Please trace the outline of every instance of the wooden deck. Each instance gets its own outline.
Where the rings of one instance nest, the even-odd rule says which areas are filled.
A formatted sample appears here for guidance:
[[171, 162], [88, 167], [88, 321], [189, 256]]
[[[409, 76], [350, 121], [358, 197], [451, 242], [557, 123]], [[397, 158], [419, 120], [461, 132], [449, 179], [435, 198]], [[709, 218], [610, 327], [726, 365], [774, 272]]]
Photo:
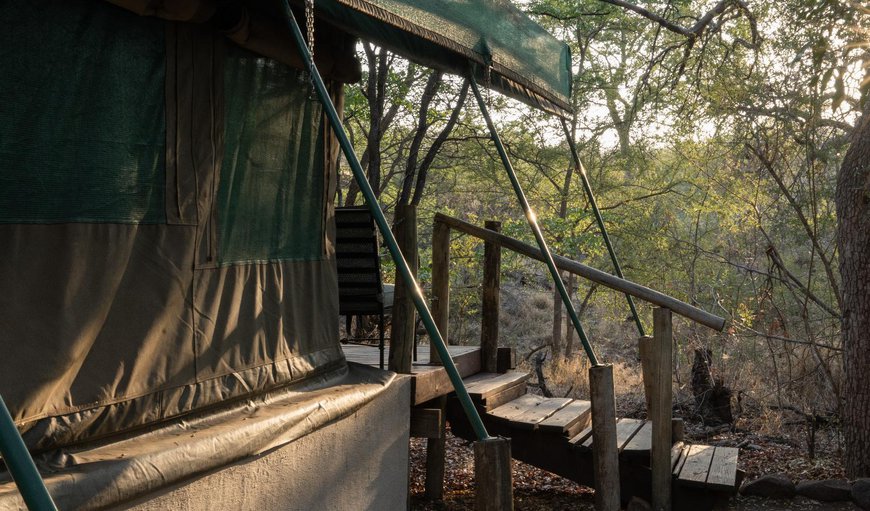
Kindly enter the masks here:
[[[446, 371], [441, 365], [430, 365], [429, 360], [428, 346], [421, 346], [418, 350], [418, 360], [412, 363], [412, 382], [413, 404], [418, 405], [452, 392], [452, 386]], [[481, 364], [480, 347], [474, 346], [447, 346], [458, 371], [464, 379], [480, 372]], [[375, 367], [379, 367], [379, 351], [377, 346], [350, 344], [343, 344], [342, 348], [348, 361]]]

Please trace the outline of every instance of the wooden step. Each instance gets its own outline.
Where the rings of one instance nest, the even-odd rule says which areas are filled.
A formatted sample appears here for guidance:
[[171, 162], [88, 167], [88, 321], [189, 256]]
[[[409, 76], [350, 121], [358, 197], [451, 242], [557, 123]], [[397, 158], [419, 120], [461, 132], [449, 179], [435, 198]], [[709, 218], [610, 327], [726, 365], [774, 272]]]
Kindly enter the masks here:
[[[570, 403], [573, 400], [569, 398], [544, 398], [526, 407], [523, 412], [509, 419], [512, 426], [519, 429], [531, 430], [535, 430], [540, 422], [546, 419]], [[498, 411], [510, 406], [512, 402], [504, 405], [494, 410], [491, 415], [498, 417], [500, 412]]]
[[574, 436], [587, 426], [591, 418], [591, 402], [583, 400], [574, 400], [538, 424], [538, 429], [545, 432], [559, 434], [570, 438]]
[[494, 394], [489, 395], [478, 404], [478, 408], [487, 413], [527, 393], [526, 380], [520, 380], [514, 385], [498, 392]]
[[525, 385], [525, 381], [529, 378], [529, 374], [521, 371], [511, 371], [504, 373], [479, 373], [464, 379], [465, 386], [471, 398], [481, 405], [487, 405], [487, 399], [505, 390], [518, 385]]
[[525, 394], [487, 413], [488, 417], [507, 422], [512, 422], [516, 418], [524, 414], [530, 409], [535, 407], [546, 401], [546, 398], [531, 394]]
[[683, 451], [682, 461], [678, 463], [674, 470], [679, 483], [687, 485], [720, 490], [732, 491], [736, 488], [738, 449], [727, 447], [718, 447], [703, 445], [692, 445]]
[[[630, 440], [642, 429], [645, 421], [634, 419], [622, 418], [617, 420], [616, 429], [616, 441], [618, 452], [621, 453]], [[591, 425], [569, 440], [569, 444], [578, 448], [590, 450], [593, 442]]]
[[651, 449], [652, 425], [652, 421], [646, 421], [640, 429], [623, 448], [623, 454], [627, 456], [649, 456]]

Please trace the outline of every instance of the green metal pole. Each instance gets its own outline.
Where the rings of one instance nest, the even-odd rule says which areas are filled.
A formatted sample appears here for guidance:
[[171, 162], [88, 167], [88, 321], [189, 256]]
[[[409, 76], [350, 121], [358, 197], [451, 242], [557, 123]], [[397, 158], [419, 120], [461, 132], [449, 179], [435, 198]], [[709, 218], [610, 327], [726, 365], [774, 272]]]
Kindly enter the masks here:
[[44, 484], [42, 479], [15, 425], [10, 413], [0, 395], [0, 453], [28, 508], [32, 511], [56, 511], [56, 507]]
[[472, 72], [469, 76], [470, 83], [490, 133], [515, 192], [525, 214], [555, 284], [591, 364], [595, 366], [599, 365], [596, 355], [587, 337], [560, 275], [538, 224], [537, 219], [528, 202], [508, 155], [496, 130]]
[[302, 58], [305, 68], [311, 77], [317, 94], [362, 193], [384, 239], [397, 268], [405, 282], [409, 284], [412, 299], [428, 333], [436, 349], [463, 408], [479, 440], [491, 438], [487, 431], [476, 409], [452, 360], [442, 337], [427, 306], [421, 290], [398, 246], [394, 236], [360, 164], [315, 64], [312, 62], [310, 52], [297, 22], [287, 0], [284, 1], [284, 7], [286, 20]]
[[[618, 277], [624, 279], [620, 264], [610, 240], [607, 230], [589, 182], [585, 167], [581, 161], [572, 135], [563, 117], [561, 123], [566, 136], [575, 166], [580, 175], [582, 184], [591, 206], [598, 225]], [[626, 293], [625, 296], [634, 319], [640, 336], [642, 337], [646, 335], [632, 296]]]

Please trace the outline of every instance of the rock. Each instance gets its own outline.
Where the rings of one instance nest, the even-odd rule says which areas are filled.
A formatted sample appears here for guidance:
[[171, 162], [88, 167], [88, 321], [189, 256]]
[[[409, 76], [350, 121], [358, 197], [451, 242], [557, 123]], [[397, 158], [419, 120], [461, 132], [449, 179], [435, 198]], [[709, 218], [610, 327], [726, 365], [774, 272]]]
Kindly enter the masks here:
[[767, 474], [746, 483], [741, 487], [740, 491], [743, 495], [752, 496], [758, 496], [770, 498], [787, 499], [792, 498], [795, 494], [795, 486], [791, 480], [783, 474]]
[[651, 505], [646, 501], [638, 497], [634, 496], [630, 501], [627, 506], [625, 511], [651, 511]]
[[796, 487], [797, 494], [816, 500], [828, 502], [839, 501], [847, 501], [851, 499], [851, 486], [848, 481], [840, 479], [829, 479], [831, 480], [809, 481], [800, 481]]
[[866, 478], [862, 479], [859, 479], [853, 482], [851, 489], [851, 497], [854, 503], [862, 509], [866, 511], [870, 511], [870, 479]]

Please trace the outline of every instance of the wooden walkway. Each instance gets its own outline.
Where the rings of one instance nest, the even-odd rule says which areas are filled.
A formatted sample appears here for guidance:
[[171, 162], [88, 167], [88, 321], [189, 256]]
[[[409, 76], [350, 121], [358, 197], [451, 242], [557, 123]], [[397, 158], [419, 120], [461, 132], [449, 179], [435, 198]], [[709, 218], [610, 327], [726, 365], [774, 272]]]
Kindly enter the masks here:
[[[445, 369], [439, 365], [430, 365], [429, 359], [428, 346], [423, 346], [418, 351], [418, 360], [412, 363], [412, 382], [413, 404], [417, 405], [452, 392], [452, 387]], [[447, 346], [458, 371], [463, 378], [479, 373], [481, 369], [480, 347], [468, 346]], [[379, 367], [379, 352], [377, 346], [353, 344], [343, 344], [342, 348], [348, 361], [375, 367]]]
[[[450, 351], [471, 397], [479, 411], [490, 434], [511, 438], [512, 457], [590, 487], [595, 487], [592, 460], [591, 408], [589, 401], [569, 398], [547, 398], [527, 393], [528, 373], [511, 370], [504, 373], [480, 373], [480, 351], [478, 347], [449, 346]], [[691, 510], [710, 509], [718, 498], [734, 492], [740, 483], [737, 467], [738, 449], [692, 444], [676, 441], [672, 446], [673, 489], [673, 508]], [[617, 446], [619, 454], [623, 501], [635, 495], [650, 501], [650, 459], [652, 423], [648, 421], [621, 417], [617, 422]], [[449, 394], [452, 389], [443, 367], [428, 365], [428, 354], [420, 350], [421, 360], [413, 364], [414, 390], [414, 404], [418, 405], [436, 397]], [[448, 401], [447, 416], [454, 434], [468, 440], [476, 439], [455, 396]], [[343, 345], [348, 361], [378, 366], [378, 354], [375, 346]]]

